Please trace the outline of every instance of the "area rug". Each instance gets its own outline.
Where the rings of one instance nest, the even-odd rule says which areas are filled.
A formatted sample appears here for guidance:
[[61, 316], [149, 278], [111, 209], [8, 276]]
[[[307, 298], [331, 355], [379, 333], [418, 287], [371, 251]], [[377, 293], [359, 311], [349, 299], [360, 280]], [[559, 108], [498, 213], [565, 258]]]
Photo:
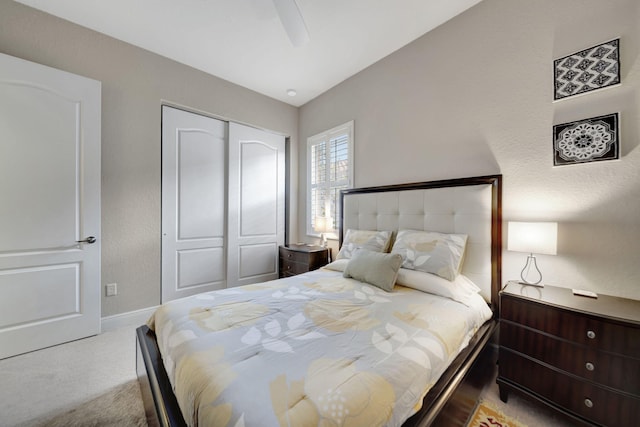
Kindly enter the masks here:
[[526, 425], [516, 420], [510, 418], [494, 407], [488, 402], [484, 401], [480, 401], [475, 408], [466, 425], [466, 427], [527, 427]]
[[49, 416], [45, 416], [29, 423], [29, 426], [46, 427], [142, 427], [147, 426], [146, 418], [138, 383], [135, 379], [112, 389], [103, 395], [85, 402], [60, 414], [53, 414]]

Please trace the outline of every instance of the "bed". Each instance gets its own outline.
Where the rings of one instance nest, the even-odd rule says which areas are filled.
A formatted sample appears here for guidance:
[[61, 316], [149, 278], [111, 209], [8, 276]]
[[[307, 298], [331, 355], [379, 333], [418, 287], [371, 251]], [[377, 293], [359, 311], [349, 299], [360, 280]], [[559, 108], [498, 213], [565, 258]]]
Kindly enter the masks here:
[[[430, 426], [487, 343], [496, 327], [501, 258], [501, 175], [486, 176], [344, 190], [341, 194], [338, 259], [326, 267], [313, 272], [274, 281], [207, 293], [163, 304], [148, 323], [137, 329], [137, 370], [149, 424], [165, 426], [201, 425], [242, 426], [353, 425]], [[436, 235], [446, 256], [426, 244]]]

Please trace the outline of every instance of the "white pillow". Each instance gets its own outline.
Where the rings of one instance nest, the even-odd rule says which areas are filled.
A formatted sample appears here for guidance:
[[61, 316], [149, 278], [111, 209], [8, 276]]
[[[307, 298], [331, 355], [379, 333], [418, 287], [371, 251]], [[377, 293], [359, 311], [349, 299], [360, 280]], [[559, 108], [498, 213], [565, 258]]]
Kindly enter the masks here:
[[427, 231], [409, 230], [400, 230], [397, 236], [391, 252], [400, 254], [403, 258], [403, 268], [421, 271], [436, 274], [450, 281], [454, 280], [460, 272], [468, 236], [464, 234], [447, 234]]
[[360, 230], [348, 229], [343, 241], [342, 246], [336, 258], [337, 259], [351, 258], [356, 250], [360, 249], [364, 249], [375, 252], [387, 252], [390, 244], [392, 233], [391, 231], [380, 231]]
[[396, 284], [429, 293], [445, 297], [461, 303], [468, 306], [472, 305], [472, 300], [476, 294], [480, 291], [480, 288], [464, 275], [460, 274], [452, 281], [447, 280], [436, 275], [424, 272], [401, 268], [400, 269], [396, 280]]

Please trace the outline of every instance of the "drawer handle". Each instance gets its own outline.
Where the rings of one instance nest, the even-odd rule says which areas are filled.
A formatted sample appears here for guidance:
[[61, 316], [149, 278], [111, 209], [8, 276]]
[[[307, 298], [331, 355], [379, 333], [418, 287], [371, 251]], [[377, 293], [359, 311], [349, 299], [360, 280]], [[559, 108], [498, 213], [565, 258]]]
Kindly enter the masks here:
[[587, 337], [590, 339], [594, 339], [596, 336], [595, 332], [590, 330], [588, 331], [587, 332]]
[[593, 402], [588, 398], [587, 397], [584, 401], [585, 406], [589, 408], [592, 408], [593, 406]]
[[594, 371], [595, 367], [593, 363], [589, 362], [587, 362], [585, 366], [588, 371]]
[[290, 253], [288, 254], [287, 255], [288, 258], [292, 258], [293, 254]]

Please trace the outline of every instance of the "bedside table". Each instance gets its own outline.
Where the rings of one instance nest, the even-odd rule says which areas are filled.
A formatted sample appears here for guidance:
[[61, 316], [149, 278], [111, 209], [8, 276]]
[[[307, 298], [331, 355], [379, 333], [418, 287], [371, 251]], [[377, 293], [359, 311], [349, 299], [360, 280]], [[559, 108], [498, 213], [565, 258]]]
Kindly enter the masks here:
[[325, 265], [329, 262], [329, 248], [324, 248], [319, 246], [290, 244], [289, 246], [279, 246], [279, 278], [292, 276], [317, 269]]
[[604, 295], [593, 298], [573, 295], [572, 290], [546, 285], [542, 288], [510, 282], [500, 293], [500, 330], [498, 382], [501, 400], [507, 402], [509, 391], [516, 391], [545, 404], [586, 425], [630, 426], [636, 425], [640, 416], [640, 301]]

